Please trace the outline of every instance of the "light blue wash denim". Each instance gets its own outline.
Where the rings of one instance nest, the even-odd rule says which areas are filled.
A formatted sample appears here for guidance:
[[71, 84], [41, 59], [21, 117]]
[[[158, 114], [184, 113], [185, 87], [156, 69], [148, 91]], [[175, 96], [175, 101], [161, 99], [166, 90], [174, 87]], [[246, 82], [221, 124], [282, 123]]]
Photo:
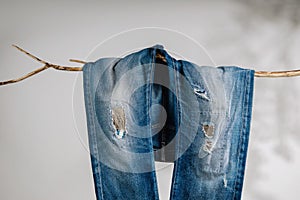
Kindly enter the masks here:
[[247, 153], [252, 107], [254, 76], [254, 71], [233, 66], [212, 67], [208, 66], [200, 66], [184, 60], [177, 60], [167, 53], [162, 45], [156, 45], [130, 54], [122, 58], [102, 58], [96, 61], [85, 64], [83, 68], [84, 84], [84, 94], [87, 120], [89, 144], [95, 191], [98, 200], [155, 200], [159, 199], [155, 166], [155, 161], [166, 162], [174, 162], [174, 168], [171, 186], [170, 200], [181, 200], [240, 199], [242, 190]]

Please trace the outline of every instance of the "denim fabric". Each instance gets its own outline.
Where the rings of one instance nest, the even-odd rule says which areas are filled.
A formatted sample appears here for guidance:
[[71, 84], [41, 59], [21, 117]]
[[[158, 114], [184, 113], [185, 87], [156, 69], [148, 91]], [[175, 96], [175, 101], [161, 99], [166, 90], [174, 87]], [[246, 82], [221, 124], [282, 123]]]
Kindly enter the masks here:
[[174, 168], [171, 187], [170, 200], [229, 199], [240, 199], [242, 190], [247, 153], [252, 107], [254, 76], [254, 71], [233, 66], [224, 66], [218, 67], [202, 66], [183, 60], [177, 60], [167, 53], [162, 45], [156, 45], [120, 58], [102, 58], [96, 61], [85, 64], [83, 68], [84, 84], [84, 93], [88, 130], [89, 145], [95, 190], [98, 200], [144, 200], [159, 199], [155, 166], [155, 161], [168, 162], [174, 162]]

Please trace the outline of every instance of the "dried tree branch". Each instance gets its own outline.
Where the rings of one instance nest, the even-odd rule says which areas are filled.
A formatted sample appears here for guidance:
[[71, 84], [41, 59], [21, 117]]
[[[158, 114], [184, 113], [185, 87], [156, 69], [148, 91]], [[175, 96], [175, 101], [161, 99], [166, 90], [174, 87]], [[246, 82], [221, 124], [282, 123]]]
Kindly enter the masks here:
[[6, 81], [0, 82], [0, 86], [9, 84], [18, 82], [30, 77], [43, 71], [48, 68], [45, 66], [43, 67], [42, 67], [27, 74], [19, 78]]
[[[18, 82], [28, 78], [45, 70], [51, 68], [58, 70], [69, 71], [82, 71], [82, 67], [76, 67], [62, 66], [50, 63], [47, 62], [35, 56], [21, 48], [15, 45], [11, 45], [16, 48], [20, 51], [24, 53], [35, 60], [43, 64], [44, 64], [44, 66], [25, 75], [19, 78], [6, 81], [0, 82], [0, 86], [9, 84]], [[80, 63], [83, 63], [85, 61], [80, 61]], [[76, 61], [78, 61], [77, 59]]]
[[85, 61], [74, 59], [69, 59], [70, 62], [74, 62], [84, 64], [88, 63]]
[[44, 61], [37, 57], [33, 55], [21, 48], [16, 45], [13, 44], [12, 46], [16, 48], [20, 51], [24, 53], [35, 60], [46, 65], [49, 64], [45, 61]]
[[[45, 70], [51, 68], [58, 70], [69, 71], [82, 71], [82, 67], [77, 67], [63, 66], [49, 63], [35, 56], [21, 48], [15, 45], [11, 45], [16, 48], [20, 51], [24, 53], [35, 60], [43, 64], [44, 64], [44, 66], [33, 71], [19, 78], [6, 81], [0, 82], [0, 86], [18, 82], [28, 78]], [[300, 70], [292, 70], [288, 71], [256, 71], [255, 73], [255, 77], [265, 77], [272, 78], [283, 77], [287, 77], [300, 76]], [[84, 61], [75, 59], [71, 59], [68, 61], [82, 64], [86, 64], [88, 62]], [[162, 56], [160, 55], [157, 56], [158, 59], [162, 59], [163, 62], [164, 60]]]
[[256, 71], [255, 73], [255, 77], [266, 77], [270, 78], [285, 77], [289, 77], [300, 76], [300, 70], [291, 70], [289, 71], [269, 71], [271, 72], [267, 71]]

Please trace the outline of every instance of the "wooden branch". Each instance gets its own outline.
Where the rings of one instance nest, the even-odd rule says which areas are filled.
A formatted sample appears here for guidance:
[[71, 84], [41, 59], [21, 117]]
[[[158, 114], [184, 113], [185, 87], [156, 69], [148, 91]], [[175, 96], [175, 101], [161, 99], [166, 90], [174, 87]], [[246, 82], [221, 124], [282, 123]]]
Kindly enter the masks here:
[[0, 82], [0, 86], [9, 84], [18, 82], [30, 77], [43, 71], [48, 68], [45, 66], [43, 67], [42, 67], [25, 75], [19, 78], [6, 81]]
[[[24, 53], [35, 60], [43, 64], [44, 64], [44, 66], [25, 75], [19, 78], [6, 81], [0, 82], [0, 86], [9, 84], [18, 82], [28, 78], [45, 70], [51, 68], [58, 70], [69, 71], [82, 71], [82, 67], [76, 67], [62, 66], [54, 64], [52, 64], [41, 59], [35, 56], [21, 48], [15, 45], [11, 45], [16, 48], [20, 51]], [[79, 61], [82, 63], [85, 61]]]
[[[44, 66], [33, 71], [19, 78], [6, 81], [0, 82], [0, 86], [18, 82], [28, 78], [45, 70], [51, 68], [58, 70], [67, 71], [74, 71], [79, 72], [77, 71], [82, 71], [82, 67], [77, 67], [63, 66], [49, 63], [35, 56], [21, 48], [15, 45], [11, 45], [16, 48], [20, 51], [24, 53], [35, 60], [43, 64], [44, 64]], [[292, 70], [288, 71], [256, 71], [255, 73], [255, 77], [265, 77], [270, 78], [285, 77], [289, 77], [300, 76], [300, 70]], [[88, 62], [84, 61], [75, 59], [71, 59], [68, 61], [82, 64], [86, 64]], [[162, 55], [157, 55], [157, 58], [163, 60], [161, 61], [165, 61], [164, 57], [160, 56]]]
[[88, 63], [85, 61], [74, 59], [69, 59], [70, 62], [74, 62], [84, 64]]
[[300, 70], [291, 70], [289, 71], [270, 71], [272, 72], [264, 71], [256, 71], [255, 73], [255, 77], [266, 77], [270, 78], [285, 77], [289, 77], [300, 76]]

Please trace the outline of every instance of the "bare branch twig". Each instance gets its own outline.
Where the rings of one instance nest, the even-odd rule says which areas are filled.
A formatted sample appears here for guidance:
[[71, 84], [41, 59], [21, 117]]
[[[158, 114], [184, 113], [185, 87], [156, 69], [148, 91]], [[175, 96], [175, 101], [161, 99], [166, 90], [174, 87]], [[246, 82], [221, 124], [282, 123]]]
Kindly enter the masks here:
[[[40, 63], [44, 64], [44, 66], [33, 71], [19, 78], [6, 81], [0, 82], [0, 86], [18, 82], [28, 78], [45, 70], [49, 68], [52, 68], [57, 70], [68, 71], [82, 71], [82, 67], [77, 67], [63, 66], [49, 63], [35, 56], [21, 48], [15, 45], [11, 45], [16, 48], [20, 51], [24, 53]], [[300, 70], [291, 70], [289, 71], [256, 71], [255, 73], [255, 77], [265, 77], [269, 78], [286, 77], [300, 76]], [[68, 61], [82, 64], [86, 64], [88, 62], [84, 61], [75, 59], [71, 59]], [[158, 59], [162, 59], [162, 61], [165, 61], [165, 58], [160, 55], [156, 55]]]
[[45, 61], [44, 61], [37, 57], [33, 55], [21, 48], [16, 45], [13, 44], [12, 46], [16, 48], [20, 51], [24, 53], [35, 60], [46, 65], [47, 64], [49, 64]]
[[256, 71], [255, 73], [255, 77], [266, 77], [270, 78], [285, 77], [289, 77], [300, 76], [300, 70], [291, 70], [289, 71], [270, 71], [272, 72], [264, 71]]
[[19, 78], [6, 81], [0, 82], [0, 86], [9, 84], [18, 82], [30, 77], [43, 71], [48, 68], [45, 66], [43, 67], [42, 67], [27, 74]]
[[[28, 78], [45, 70], [49, 68], [52, 68], [57, 70], [72, 71], [82, 71], [82, 67], [76, 67], [62, 66], [54, 64], [49, 63], [35, 56], [23, 49], [15, 45], [11, 45], [16, 48], [20, 51], [24, 53], [35, 60], [45, 65], [42, 67], [31, 72], [19, 78], [6, 81], [0, 82], [0, 86], [9, 84], [18, 82]], [[83, 61], [80, 62], [83, 63]]]
[[85, 61], [74, 59], [69, 59], [70, 62], [74, 62], [84, 64], [88, 63]]

